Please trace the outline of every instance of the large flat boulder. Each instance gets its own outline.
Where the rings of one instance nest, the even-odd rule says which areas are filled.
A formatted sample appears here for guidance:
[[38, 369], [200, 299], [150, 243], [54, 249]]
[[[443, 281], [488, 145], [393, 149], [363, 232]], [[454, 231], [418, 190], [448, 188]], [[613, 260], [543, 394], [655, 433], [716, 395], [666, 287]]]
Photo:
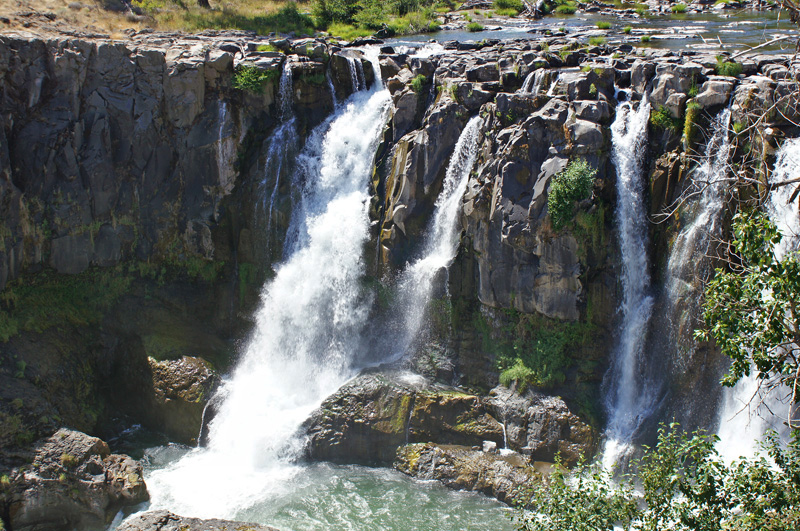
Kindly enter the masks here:
[[9, 509], [9, 526], [16, 531], [92, 529], [105, 529], [122, 507], [135, 505], [150, 499], [143, 478], [141, 464], [127, 456], [111, 454], [108, 445], [100, 439], [80, 432], [62, 428], [52, 436], [36, 444], [33, 462], [29, 468], [14, 470], [2, 494]]
[[344, 386], [324, 402], [305, 424], [308, 440], [308, 455], [314, 459], [352, 463], [391, 464], [395, 457], [397, 447], [408, 443], [433, 441], [445, 444], [480, 445], [486, 440], [500, 442], [503, 438], [502, 426], [488, 411], [480, 397], [453, 387], [430, 383], [420, 376], [399, 372], [365, 373]]
[[158, 510], [141, 514], [131, 518], [118, 527], [118, 531], [277, 531], [277, 529], [269, 526], [258, 524], [216, 519], [202, 519], [179, 516], [164, 510]]

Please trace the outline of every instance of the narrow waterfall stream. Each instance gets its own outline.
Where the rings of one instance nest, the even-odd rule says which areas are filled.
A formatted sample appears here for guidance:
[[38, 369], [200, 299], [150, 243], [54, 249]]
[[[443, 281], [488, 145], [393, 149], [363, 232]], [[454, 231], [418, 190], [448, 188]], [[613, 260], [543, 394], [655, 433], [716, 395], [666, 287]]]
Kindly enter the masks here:
[[[741, 456], [750, 457], [758, 453], [758, 444], [768, 430], [775, 430], [785, 438], [788, 434], [784, 423], [790, 414], [790, 406], [776, 391], [764, 396], [760, 390], [756, 371], [751, 371], [750, 375], [746, 376], [732, 388], [725, 388], [719, 413], [718, 446], [720, 453], [726, 460], [731, 461]], [[791, 185], [774, 189], [768, 198], [767, 213], [784, 237], [775, 249], [775, 256], [779, 261], [789, 253], [797, 251], [800, 244], [800, 212], [797, 199], [790, 201], [795, 187]], [[800, 139], [790, 139], [785, 141], [777, 155], [776, 165], [770, 179], [773, 184], [800, 178]]]
[[[502, 505], [481, 495], [452, 492], [438, 484], [422, 484], [392, 470], [301, 462], [302, 441], [297, 428], [318, 405], [357, 372], [356, 361], [361, 348], [372, 301], [361, 280], [364, 274], [363, 252], [368, 235], [368, 180], [372, 174], [373, 158], [391, 106], [389, 92], [380, 87], [356, 93], [339, 107], [334, 115], [312, 132], [297, 159], [292, 183], [303, 188], [293, 214], [287, 245], [288, 258], [276, 268], [276, 277], [264, 287], [255, 331], [236, 369], [218, 390], [219, 410], [209, 426], [208, 447], [191, 449], [172, 445], [148, 450], [149, 467], [147, 481], [151, 496], [150, 509], [164, 509], [189, 516], [228, 518], [272, 524], [284, 531], [331, 529], [441, 529], [511, 529]], [[456, 251], [455, 224], [467, 178], [475, 160], [481, 120], [477, 117], [468, 124], [453, 155], [422, 259], [406, 271], [408, 308], [423, 308], [434, 274], [448, 265]], [[422, 317], [410, 312], [406, 325], [407, 342], [412, 339]], [[294, 130], [289, 107], [277, 132]]]
[[456, 231], [457, 219], [472, 168], [476, 160], [481, 132], [482, 117], [476, 116], [471, 119], [465, 127], [458, 140], [446, 171], [443, 188], [436, 201], [432, 218], [423, 246], [421, 257], [409, 265], [401, 275], [398, 285], [399, 299], [398, 304], [403, 316], [402, 340], [396, 343], [398, 348], [393, 357], [398, 358], [406, 353], [408, 347], [417, 335], [429, 304], [434, 277], [449, 266], [455, 257], [458, 247], [458, 240]]
[[[274, 246], [273, 237], [276, 230], [274, 225], [276, 201], [281, 182], [287, 178], [298, 150], [300, 141], [292, 106], [293, 77], [290, 63], [286, 60], [279, 83], [278, 96], [280, 124], [270, 137], [265, 151], [264, 176], [260, 188], [260, 192], [263, 199], [261, 206], [262, 210], [261, 214], [264, 218], [265, 248], [268, 257], [271, 257], [271, 253]], [[273, 180], [271, 191], [267, 186]]]
[[650, 105], [645, 97], [640, 103], [637, 111], [629, 101], [618, 105], [616, 118], [612, 126], [613, 160], [617, 173], [618, 206], [616, 216], [622, 261], [622, 277], [623, 299], [621, 307], [621, 327], [612, 365], [607, 376], [608, 388], [606, 403], [609, 418], [605, 436], [606, 440], [603, 452], [603, 464], [608, 469], [630, 451], [631, 443], [636, 431], [653, 407], [655, 398], [641, 377], [641, 356], [653, 302], [649, 293], [650, 281], [647, 251], [647, 222], [644, 206], [642, 168], [646, 144]]

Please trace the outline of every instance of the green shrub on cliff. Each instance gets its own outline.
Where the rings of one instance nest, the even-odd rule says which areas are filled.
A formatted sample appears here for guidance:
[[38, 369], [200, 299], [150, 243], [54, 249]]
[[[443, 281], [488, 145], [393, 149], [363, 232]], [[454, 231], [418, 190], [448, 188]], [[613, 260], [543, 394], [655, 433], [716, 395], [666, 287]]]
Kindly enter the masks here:
[[233, 84], [234, 88], [260, 94], [264, 92], [266, 83], [274, 79], [279, 76], [278, 70], [263, 70], [253, 65], [241, 64], [234, 71]]
[[735, 77], [741, 74], [743, 70], [743, 65], [735, 62], [726, 60], [723, 56], [717, 56], [717, 63], [715, 67], [715, 70], [718, 75]]
[[663, 130], [668, 130], [673, 132], [677, 132], [681, 130], [683, 123], [680, 119], [673, 117], [669, 109], [662, 105], [651, 111], [649, 122], [655, 128]]
[[554, 229], [558, 230], [571, 220], [575, 211], [575, 203], [589, 197], [597, 170], [593, 168], [583, 159], [571, 161], [565, 170], [553, 177], [548, 194], [548, 211]]

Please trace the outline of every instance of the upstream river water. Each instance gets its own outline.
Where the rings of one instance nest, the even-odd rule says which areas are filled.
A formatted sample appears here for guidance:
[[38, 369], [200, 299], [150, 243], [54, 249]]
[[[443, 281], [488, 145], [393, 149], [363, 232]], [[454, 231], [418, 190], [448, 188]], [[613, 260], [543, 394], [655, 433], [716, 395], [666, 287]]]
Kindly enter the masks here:
[[[430, 34], [417, 35], [393, 39], [392, 43], [412, 45], [433, 40], [440, 42], [455, 40], [461, 41], [491, 39], [536, 39], [548, 31], [552, 33], [565, 30], [566, 37], [606, 35], [610, 44], [628, 43], [635, 46], [676, 50], [717, 51], [738, 51], [759, 45], [777, 37], [797, 32], [797, 28], [779, 11], [756, 12], [752, 11], [737, 11], [733, 12], [693, 14], [677, 14], [631, 18], [589, 13], [546, 17], [537, 21], [504, 20], [486, 19], [482, 21], [487, 30], [478, 32], [469, 32], [465, 30], [445, 30]], [[793, 45], [786, 42], [780, 42], [758, 50], [762, 53], [793, 51]], [[610, 30], [597, 30], [597, 22], [607, 22], [611, 24]], [[640, 38], [644, 35], [650, 36], [650, 42], [642, 43]], [[631, 34], [624, 34], [621, 29], [631, 26]]]

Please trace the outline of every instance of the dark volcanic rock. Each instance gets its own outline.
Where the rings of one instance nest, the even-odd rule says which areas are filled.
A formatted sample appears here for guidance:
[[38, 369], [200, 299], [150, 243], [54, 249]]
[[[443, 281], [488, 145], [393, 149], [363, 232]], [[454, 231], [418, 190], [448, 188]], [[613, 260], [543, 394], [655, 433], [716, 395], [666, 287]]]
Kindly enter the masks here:
[[407, 445], [398, 449], [394, 468], [416, 478], [429, 480], [435, 478], [451, 489], [477, 491], [491, 496], [512, 505], [525, 488], [541, 479], [541, 475], [533, 467], [528, 459], [522, 454], [491, 451], [483, 451], [463, 446], [421, 443]]
[[258, 524], [216, 519], [205, 519], [191, 518], [179, 516], [164, 510], [144, 513], [136, 516], [123, 523], [117, 531], [277, 531], [275, 528]]
[[365, 373], [344, 386], [324, 402], [305, 424], [308, 435], [308, 452], [311, 458], [341, 462], [390, 464], [394, 459], [397, 447], [412, 442], [436, 442], [448, 444], [479, 445], [486, 440], [501, 442], [503, 437], [501, 424], [490, 414], [479, 397], [456, 388], [430, 383], [420, 376], [396, 372]]
[[562, 461], [568, 465], [576, 463], [581, 456], [590, 457], [595, 453], [597, 441], [596, 435], [590, 426], [569, 410], [565, 402], [560, 398], [530, 391], [522, 395], [502, 386], [492, 390], [487, 401], [496, 417], [504, 422], [509, 447], [531, 456], [532, 460], [552, 462], [556, 454], [560, 454]]
[[121, 507], [139, 504], [149, 498], [142, 474], [141, 464], [124, 455], [111, 454], [107, 444], [101, 440], [76, 431], [62, 429], [36, 446], [34, 461], [29, 469], [15, 471], [11, 474], [10, 483], [2, 495], [8, 508], [9, 522], [12, 529], [21, 531], [46, 529], [59, 530], [86, 529], [104, 529]]
[[143, 414], [149, 416], [152, 424], [163, 431], [174, 440], [188, 444], [195, 443], [201, 427], [203, 411], [219, 381], [219, 377], [208, 362], [200, 358], [185, 356], [178, 360], [157, 361], [151, 358], [147, 359], [152, 372], [153, 391], [151, 409]]

